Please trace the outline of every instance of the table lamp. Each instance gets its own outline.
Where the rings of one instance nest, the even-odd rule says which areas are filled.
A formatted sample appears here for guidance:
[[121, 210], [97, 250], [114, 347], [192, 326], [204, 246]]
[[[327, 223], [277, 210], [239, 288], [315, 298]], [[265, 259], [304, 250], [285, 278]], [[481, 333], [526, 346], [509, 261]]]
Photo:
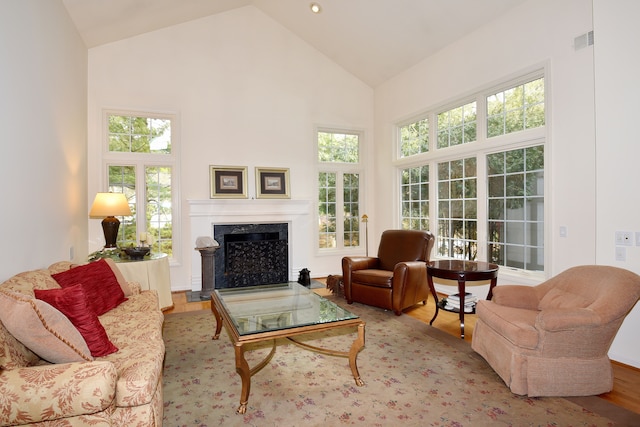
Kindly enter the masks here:
[[105, 238], [105, 249], [113, 249], [117, 248], [116, 242], [120, 221], [114, 216], [127, 216], [132, 215], [127, 199], [123, 193], [115, 193], [110, 192], [106, 193], [97, 193], [89, 214], [90, 217], [103, 217], [102, 226]]

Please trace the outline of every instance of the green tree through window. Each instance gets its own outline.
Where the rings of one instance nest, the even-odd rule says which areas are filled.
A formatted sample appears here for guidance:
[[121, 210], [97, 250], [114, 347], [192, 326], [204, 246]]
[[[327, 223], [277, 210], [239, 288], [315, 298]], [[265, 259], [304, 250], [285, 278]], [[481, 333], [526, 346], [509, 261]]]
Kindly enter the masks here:
[[132, 211], [132, 216], [122, 219], [118, 240], [120, 246], [138, 245], [140, 233], [144, 232], [153, 237], [154, 242], [152, 246], [153, 251], [166, 253], [172, 256], [174, 247], [174, 238], [173, 223], [174, 219], [173, 188], [173, 180], [176, 164], [173, 148], [172, 117], [138, 114], [134, 115], [113, 113], [108, 112], [105, 119], [108, 124], [107, 140], [108, 152], [105, 156], [109, 191], [125, 193]]
[[325, 131], [318, 131], [317, 136], [318, 162], [319, 166], [318, 181], [318, 248], [323, 249], [334, 249], [360, 246], [360, 182], [361, 174], [359, 170], [360, 146], [360, 135], [356, 133]]
[[400, 179], [400, 227], [407, 229], [428, 229], [436, 235], [435, 256], [446, 258], [489, 261], [501, 265], [531, 272], [544, 271], [544, 212], [545, 198], [544, 189], [545, 167], [544, 161], [546, 98], [545, 81], [541, 70], [491, 89], [484, 90], [466, 98], [446, 111], [434, 110], [407, 124], [399, 123], [397, 130], [399, 149], [396, 161]]

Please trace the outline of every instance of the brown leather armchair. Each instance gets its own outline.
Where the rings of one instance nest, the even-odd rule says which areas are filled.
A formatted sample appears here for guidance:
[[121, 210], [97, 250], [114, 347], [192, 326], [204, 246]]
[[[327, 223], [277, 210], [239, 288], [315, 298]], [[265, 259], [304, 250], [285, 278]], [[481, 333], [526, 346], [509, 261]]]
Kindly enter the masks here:
[[434, 237], [430, 232], [414, 230], [387, 230], [382, 233], [377, 257], [343, 257], [342, 262], [344, 293], [348, 304], [356, 302], [392, 310], [396, 315], [400, 315], [403, 310], [420, 302], [426, 303], [430, 293], [426, 276], [426, 264], [429, 260], [430, 254], [434, 244]]

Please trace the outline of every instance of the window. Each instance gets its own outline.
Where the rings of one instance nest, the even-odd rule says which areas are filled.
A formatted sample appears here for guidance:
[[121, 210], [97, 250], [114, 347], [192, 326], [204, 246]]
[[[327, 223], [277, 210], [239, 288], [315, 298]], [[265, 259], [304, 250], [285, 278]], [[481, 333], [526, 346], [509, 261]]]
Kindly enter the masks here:
[[138, 153], [146, 153], [171, 154], [171, 120], [159, 118], [116, 115], [108, 115], [109, 131], [109, 152]]
[[176, 174], [176, 163], [174, 151], [173, 117], [148, 114], [127, 114], [112, 112], [106, 112], [107, 132], [107, 152], [104, 157], [108, 180], [108, 191], [125, 193], [131, 208], [132, 216], [122, 218], [118, 238], [118, 245], [125, 246], [138, 243], [140, 233], [144, 232], [154, 237], [153, 250], [173, 255], [174, 245], [174, 178]]
[[429, 122], [426, 118], [400, 127], [400, 145], [401, 157], [405, 157], [429, 151]]
[[495, 136], [508, 134], [514, 132], [539, 127], [545, 125], [544, 94], [544, 79], [541, 78], [497, 93], [487, 97], [487, 136], [490, 138]]
[[360, 186], [359, 179], [359, 174], [353, 173], [343, 173], [343, 184], [344, 228], [344, 247], [358, 247], [360, 244], [359, 221], [359, 190]]
[[318, 156], [320, 162], [351, 163], [357, 164], [359, 161], [359, 138], [357, 134], [338, 133], [326, 132], [318, 132]]
[[336, 205], [337, 201], [336, 178], [337, 173], [323, 172], [319, 172], [319, 196], [318, 203], [319, 225], [319, 248], [335, 248], [337, 245], [337, 222]]
[[401, 221], [403, 229], [429, 230], [429, 165], [408, 168], [401, 171]]
[[544, 265], [543, 254], [544, 228], [544, 146], [537, 146], [529, 148], [513, 150], [487, 155], [488, 179], [488, 224], [489, 228], [488, 243], [489, 261], [498, 264], [526, 270], [542, 270]]
[[346, 132], [318, 131], [317, 140], [319, 168], [318, 179], [318, 218], [319, 222], [318, 239], [318, 248], [323, 249], [334, 249], [354, 247], [360, 247], [360, 193], [359, 134]]
[[465, 159], [438, 163], [438, 219], [437, 252], [439, 256], [457, 259], [475, 260], [477, 256], [477, 173], [475, 156]]
[[438, 149], [442, 148], [464, 144], [475, 141], [476, 139], [476, 102], [472, 102], [467, 104], [438, 114], [437, 119], [437, 133]]
[[[402, 228], [430, 230], [437, 236], [435, 253], [438, 257], [474, 260], [486, 260], [503, 266], [530, 271], [544, 271], [544, 193], [545, 93], [544, 77], [538, 72], [495, 88], [476, 93], [474, 100], [441, 112], [433, 111], [408, 124], [401, 124], [398, 128], [399, 153], [397, 163], [400, 179], [400, 219]], [[427, 148], [416, 149], [417, 129], [428, 129], [429, 137], [422, 137], [421, 141], [430, 141]], [[429, 121], [436, 124], [435, 128], [426, 126]], [[430, 193], [430, 182], [435, 186]]]

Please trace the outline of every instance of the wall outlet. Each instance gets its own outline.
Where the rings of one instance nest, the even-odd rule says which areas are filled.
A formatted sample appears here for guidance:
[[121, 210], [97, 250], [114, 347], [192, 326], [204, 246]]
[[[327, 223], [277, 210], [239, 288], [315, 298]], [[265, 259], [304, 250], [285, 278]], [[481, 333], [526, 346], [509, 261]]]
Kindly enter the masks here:
[[616, 231], [615, 234], [615, 244], [618, 246], [633, 246], [633, 233], [628, 231]]
[[626, 260], [626, 249], [627, 248], [618, 246], [618, 247], [615, 248], [615, 260], [625, 262]]

